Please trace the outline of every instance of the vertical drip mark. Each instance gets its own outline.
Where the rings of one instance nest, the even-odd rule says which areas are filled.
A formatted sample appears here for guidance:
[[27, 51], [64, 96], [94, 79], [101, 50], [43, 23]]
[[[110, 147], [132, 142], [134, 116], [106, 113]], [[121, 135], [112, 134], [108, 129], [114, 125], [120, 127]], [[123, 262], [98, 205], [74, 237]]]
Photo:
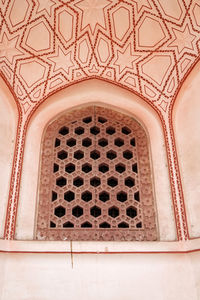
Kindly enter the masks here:
[[71, 264], [73, 270], [73, 252], [72, 245], [72, 241], [70, 241], [70, 250], [71, 260]]

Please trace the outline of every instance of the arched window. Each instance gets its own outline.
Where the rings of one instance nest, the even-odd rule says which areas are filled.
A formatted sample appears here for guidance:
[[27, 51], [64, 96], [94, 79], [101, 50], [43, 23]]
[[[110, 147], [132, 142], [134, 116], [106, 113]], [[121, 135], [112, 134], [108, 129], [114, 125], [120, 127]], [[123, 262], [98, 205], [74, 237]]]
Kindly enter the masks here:
[[157, 235], [150, 163], [148, 141], [145, 131], [137, 121], [123, 114], [109, 109], [96, 106], [92, 106], [65, 113], [48, 125], [44, 134], [42, 144], [41, 163], [39, 189], [39, 200], [37, 209], [36, 238], [48, 240], [135, 240], [157, 240]]

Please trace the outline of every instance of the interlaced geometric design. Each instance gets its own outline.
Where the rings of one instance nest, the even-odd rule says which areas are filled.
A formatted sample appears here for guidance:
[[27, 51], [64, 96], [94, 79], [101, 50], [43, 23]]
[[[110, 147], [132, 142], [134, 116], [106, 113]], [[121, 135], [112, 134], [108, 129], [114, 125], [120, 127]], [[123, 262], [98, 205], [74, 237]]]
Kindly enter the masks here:
[[39, 193], [38, 215], [36, 227], [36, 238], [48, 240], [157, 240], [155, 213], [147, 137], [144, 130], [138, 122], [127, 116], [109, 109], [93, 106], [66, 113], [54, 121], [47, 128], [43, 140], [42, 147], [41, 170]]
[[120, 0], [70, 0], [66, 1], [56, 0], [12, 0], [8, 1], [2, 0], [0, 6], [0, 73], [7, 82], [20, 105], [24, 115], [28, 114], [37, 103], [45, 99], [50, 95], [58, 90], [76, 82], [91, 78], [99, 78], [127, 88], [141, 96], [164, 114], [168, 111], [170, 104], [187, 75], [199, 59], [200, 51], [200, 0]]

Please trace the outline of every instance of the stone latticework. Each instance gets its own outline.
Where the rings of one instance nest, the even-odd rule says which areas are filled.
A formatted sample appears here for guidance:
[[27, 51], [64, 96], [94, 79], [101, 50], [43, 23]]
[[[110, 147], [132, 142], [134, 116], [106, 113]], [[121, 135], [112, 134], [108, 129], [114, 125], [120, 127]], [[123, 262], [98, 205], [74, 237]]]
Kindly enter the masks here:
[[36, 238], [41, 240], [156, 240], [157, 238], [151, 172], [147, 137], [145, 131], [137, 121], [120, 113], [104, 108], [94, 106], [68, 112], [59, 117], [47, 127], [42, 144], [41, 169], [39, 192], [38, 214], [36, 227]]

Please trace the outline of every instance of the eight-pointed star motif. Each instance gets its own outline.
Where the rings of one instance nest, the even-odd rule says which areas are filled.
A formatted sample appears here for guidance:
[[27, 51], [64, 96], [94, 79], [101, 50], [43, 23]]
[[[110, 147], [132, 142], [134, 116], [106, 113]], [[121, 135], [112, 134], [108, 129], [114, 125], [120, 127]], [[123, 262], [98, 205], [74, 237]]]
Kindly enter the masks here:
[[124, 52], [122, 52], [118, 50], [117, 53], [117, 58], [114, 63], [115, 66], [116, 64], [119, 68], [119, 72], [120, 74], [123, 70], [127, 68], [132, 70], [133, 72], [134, 65], [133, 67], [133, 62], [137, 60], [140, 56], [141, 55], [133, 55], [131, 49], [131, 44], [130, 44], [125, 48]]
[[71, 55], [72, 57], [71, 51], [70, 51], [65, 54], [59, 46], [58, 45], [57, 54], [58, 55], [49, 57], [47, 58], [50, 60], [54, 63], [54, 71], [56, 71], [60, 69], [62, 69], [69, 75], [70, 70], [74, 65], [73, 60], [72, 62]]
[[12, 64], [13, 62], [14, 57], [17, 56], [22, 55], [23, 53], [17, 49], [17, 44], [19, 36], [14, 37], [9, 39], [5, 32], [4, 33], [0, 42], [0, 57], [4, 57], [8, 62]]
[[[187, 49], [194, 50], [193, 44], [194, 38], [195, 40], [195, 35], [191, 34], [188, 24], [182, 29], [184, 30], [180, 30], [173, 28], [172, 29], [175, 36], [174, 40], [169, 44], [169, 47], [176, 47], [178, 51], [179, 55], [185, 48]], [[187, 51], [186, 49], [185, 51]]]
[[105, 28], [105, 23], [104, 8], [109, 5], [111, 1], [109, 0], [82, 0], [75, 5], [76, 6], [82, 10], [82, 29], [83, 29], [87, 26], [89, 26], [91, 30], [92, 34], [94, 34], [95, 28], [97, 24], [104, 28]]

